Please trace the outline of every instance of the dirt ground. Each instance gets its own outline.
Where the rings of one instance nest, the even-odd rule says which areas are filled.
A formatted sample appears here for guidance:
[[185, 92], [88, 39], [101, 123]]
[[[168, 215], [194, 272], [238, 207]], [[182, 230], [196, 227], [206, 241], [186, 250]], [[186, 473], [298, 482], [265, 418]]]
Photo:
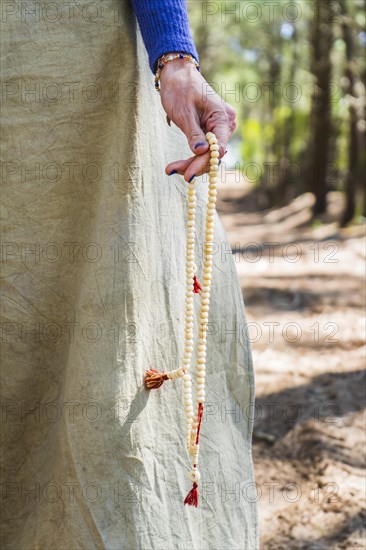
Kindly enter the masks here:
[[291, 550], [366, 549], [365, 517], [365, 305], [365, 227], [357, 226], [340, 230], [335, 222], [342, 206], [339, 193], [329, 193], [329, 215], [318, 224], [310, 223], [311, 195], [306, 194], [294, 200], [288, 207], [269, 211], [260, 209], [261, 197], [242, 182], [237, 182], [232, 178], [221, 184], [218, 199], [218, 210], [232, 247], [243, 292], [254, 362], [256, 382], [256, 418], [253, 443], [261, 535], [261, 550]]

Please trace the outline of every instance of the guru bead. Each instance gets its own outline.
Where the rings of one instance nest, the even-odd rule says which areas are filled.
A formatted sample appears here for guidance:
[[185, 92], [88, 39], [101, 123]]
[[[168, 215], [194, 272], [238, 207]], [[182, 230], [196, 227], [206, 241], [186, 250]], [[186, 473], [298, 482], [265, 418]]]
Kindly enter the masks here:
[[193, 469], [189, 472], [188, 476], [191, 481], [196, 483], [199, 482], [199, 481], [201, 477], [200, 473], [197, 469]]

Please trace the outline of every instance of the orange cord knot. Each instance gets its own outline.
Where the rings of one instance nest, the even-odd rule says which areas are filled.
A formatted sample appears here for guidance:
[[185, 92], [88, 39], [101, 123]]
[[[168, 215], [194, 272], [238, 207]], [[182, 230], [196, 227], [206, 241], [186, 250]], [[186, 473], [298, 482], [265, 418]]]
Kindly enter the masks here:
[[199, 292], [203, 289], [202, 288], [198, 280], [196, 275], [194, 273], [193, 282], [193, 292], [196, 293], [201, 293]]
[[146, 371], [145, 376], [145, 384], [148, 389], [156, 389], [162, 386], [164, 382], [164, 381], [168, 380], [168, 377], [166, 373], [160, 373], [154, 369], [150, 369]]

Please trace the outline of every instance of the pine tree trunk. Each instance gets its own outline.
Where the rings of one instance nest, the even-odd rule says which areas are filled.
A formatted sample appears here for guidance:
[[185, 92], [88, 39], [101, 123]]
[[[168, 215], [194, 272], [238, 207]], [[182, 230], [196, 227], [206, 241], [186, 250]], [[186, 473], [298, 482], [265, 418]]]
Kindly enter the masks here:
[[[276, 205], [283, 206], [288, 203], [290, 197], [288, 176], [285, 169], [291, 161], [291, 152], [290, 147], [294, 132], [295, 118], [295, 112], [293, 107], [291, 113], [284, 126], [283, 147], [283, 158], [280, 159], [280, 165], [279, 176], [276, 187]], [[297, 30], [295, 27], [292, 39], [292, 56], [289, 79], [289, 82], [295, 82], [296, 71], [298, 62], [298, 51]], [[292, 195], [295, 193], [292, 189]]]
[[329, 146], [332, 128], [331, 115], [330, 89], [331, 73], [331, 60], [330, 56], [333, 39], [332, 19], [328, 17], [331, 12], [331, 0], [315, 0], [315, 8], [314, 19], [311, 31], [311, 71], [315, 78], [314, 89], [312, 96], [312, 102], [310, 120], [311, 135], [310, 142], [310, 167], [307, 174], [307, 187], [315, 196], [315, 202], [313, 210], [314, 216], [322, 214], [326, 211], [327, 173], [329, 154]]
[[352, 31], [349, 24], [349, 17], [345, 0], [340, 0], [343, 18], [342, 28], [344, 41], [346, 48], [346, 61], [345, 76], [347, 83], [346, 93], [351, 97], [349, 109], [350, 118], [348, 163], [348, 167], [344, 186], [345, 190], [346, 203], [341, 222], [342, 227], [346, 225], [352, 220], [355, 215], [356, 209], [356, 186], [357, 176], [358, 152], [357, 111], [354, 104], [355, 96], [354, 90], [355, 80], [355, 76], [352, 68], [353, 52], [353, 42]]

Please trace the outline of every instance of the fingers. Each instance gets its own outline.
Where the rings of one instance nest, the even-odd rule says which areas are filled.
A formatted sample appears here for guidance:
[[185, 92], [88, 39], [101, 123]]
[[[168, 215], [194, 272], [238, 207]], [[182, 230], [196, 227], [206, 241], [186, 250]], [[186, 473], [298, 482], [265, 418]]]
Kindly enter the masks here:
[[172, 175], [176, 173], [183, 175], [195, 157], [191, 157], [191, 158], [184, 160], [175, 161], [171, 163], [166, 166], [165, 171], [167, 175]]
[[210, 167], [209, 159], [210, 157], [209, 152], [208, 152], [201, 155], [194, 157], [186, 169], [184, 173], [184, 178], [188, 183], [193, 177], [197, 176], [196, 177], [208, 172]]
[[196, 177], [208, 172], [210, 167], [209, 160], [210, 156], [208, 152], [201, 155], [195, 156], [185, 160], [176, 161], [171, 163], [167, 166], [165, 170], [166, 174], [171, 175], [177, 173], [185, 177], [184, 178], [188, 183], [195, 175]]
[[204, 131], [202, 130], [198, 114], [196, 109], [190, 110], [181, 122], [180, 127], [186, 136], [191, 150], [195, 155], [200, 155], [206, 151], [207, 151], [209, 146], [206, 139]]
[[206, 122], [207, 129], [215, 134], [217, 138], [219, 146], [219, 159], [224, 156], [227, 146], [228, 141], [236, 126], [235, 120], [236, 116], [235, 112], [229, 105], [225, 104], [224, 108], [217, 108], [211, 111]]
[[[206, 137], [199, 125], [199, 121], [197, 113], [186, 117], [187, 122], [183, 123], [181, 128], [188, 137], [191, 148], [196, 155], [185, 160], [180, 160], [169, 164], [166, 168], [166, 174], [179, 173], [188, 182], [195, 176], [199, 176], [209, 171], [210, 167], [210, 152]], [[220, 159], [225, 155], [228, 141], [236, 126], [235, 119], [236, 118], [235, 111], [227, 104], [216, 104], [209, 105], [206, 115], [201, 122], [202, 126], [216, 135], [219, 147], [219, 157]], [[197, 126], [192, 126], [192, 120], [196, 120]], [[195, 140], [202, 135], [201, 142]]]

